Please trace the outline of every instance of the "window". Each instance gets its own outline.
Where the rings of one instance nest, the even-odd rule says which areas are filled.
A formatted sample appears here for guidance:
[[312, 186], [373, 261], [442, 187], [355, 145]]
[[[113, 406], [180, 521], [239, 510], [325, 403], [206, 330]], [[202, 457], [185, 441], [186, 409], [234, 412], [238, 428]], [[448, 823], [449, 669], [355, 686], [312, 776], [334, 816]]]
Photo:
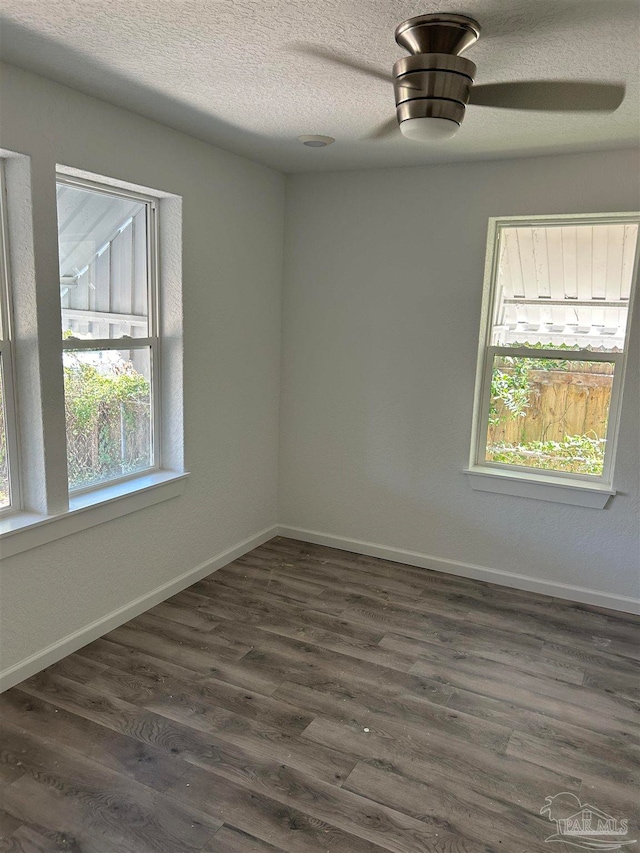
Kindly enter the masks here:
[[[481, 473], [485, 478], [490, 475], [586, 489], [593, 488], [611, 494], [616, 441], [635, 277], [638, 239], [638, 215], [613, 214], [600, 216], [494, 219], [490, 222], [485, 293], [477, 382], [470, 473]], [[566, 495], [551, 498], [571, 502]], [[511, 488], [509, 494], [522, 493]]]
[[62, 177], [57, 184], [58, 233], [68, 481], [70, 490], [74, 492], [124, 478], [158, 467], [159, 423], [157, 412], [159, 358], [157, 320], [157, 292], [155, 271], [156, 209], [154, 199]]
[[6, 217], [6, 201], [3, 164], [0, 160], [0, 513], [6, 514], [20, 507], [19, 487], [16, 418], [15, 412], [12, 339], [12, 320], [10, 306], [8, 235]]
[[[185, 484], [183, 431], [182, 238], [182, 198], [59, 165], [50, 178], [56, 179], [56, 196], [50, 193], [51, 183], [30, 181], [31, 159], [19, 153], [3, 151], [9, 202], [0, 245], [0, 545], [4, 558], [182, 494]], [[12, 246], [13, 305], [9, 306], [7, 240]], [[48, 250], [58, 236], [58, 259]], [[23, 462], [18, 495], [18, 449]], [[19, 403], [20, 432], [14, 399]]]

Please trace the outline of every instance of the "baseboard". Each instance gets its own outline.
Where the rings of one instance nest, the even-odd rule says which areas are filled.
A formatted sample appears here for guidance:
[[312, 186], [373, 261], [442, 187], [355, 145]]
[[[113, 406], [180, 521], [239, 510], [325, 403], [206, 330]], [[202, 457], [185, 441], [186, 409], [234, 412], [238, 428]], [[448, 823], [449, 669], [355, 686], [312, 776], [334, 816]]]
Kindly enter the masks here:
[[427, 555], [420, 553], [300, 528], [280, 525], [277, 532], [281, 536], [401, 563], [492, 583], [526, 591], [538, 593], [574, 602], [593, 605], [628, 613], [640, 614], [640, 600], [629, 597], [616, 595], [597, 590], [533, 578], [533, 577]]
[[274, 526], [265, 529], [209, 560], [151, 591], [38, 652], [0, 673], [0, 693], [19, 683], [121, 625], [252, 550], [278, 534], [278, 528]]
[[426, 555], [421, 553], [295, 527], [281, 525], [267, 528], [187, 572], [71, 634], [0, 673], [0, 693], [19, 683], [121, 625], [252, 550], [277, 535], [406, 564], [555, 597], [570, 601], [598, 606], [629, 613], [640, 614], [640, 600], [624, 596], [619, 596], [597, 590], [542, 580], [523, 575]]

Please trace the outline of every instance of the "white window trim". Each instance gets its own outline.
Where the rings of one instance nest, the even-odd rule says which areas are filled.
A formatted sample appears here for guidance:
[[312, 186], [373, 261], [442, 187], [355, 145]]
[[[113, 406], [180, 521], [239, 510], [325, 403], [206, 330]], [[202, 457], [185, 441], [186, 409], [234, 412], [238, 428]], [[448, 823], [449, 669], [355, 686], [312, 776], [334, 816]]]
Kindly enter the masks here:
[[7, 201], [4, 163], [0, 158], [0, 326], [2, 333], [0, 340], [0, 369], [4, 392], [4, 402], [5, 434], [8, 469], [8, 481], [10, 501], [9, 506], [0, 509], [0, 518], [11, 515], [21, 508], [20, 462], [19, 457], [17, 408], [16, 404], [13, 335], [13, 324], [9, 246], [7, 220]]
[[[77, 169], [58, 165], [55, 172], [46, 172], [45, 180], [83, 183], [104, 191], [151, 199], [160, 210], [158, 228], [154, 228], [157, 290], [153, 321], [157, 340], [166, 342], [162, 354], [167, 359], [166, 368], [157, 378], [155, 399], [155, 444], [157, 467], [84, 489], [67, 492], [66, 465], [64, 488], [67, 500], [59, 500], [61, 469], [51, 472], [44, 459], [32, 481], [22, 495], [22, 507], [0, 517], [0, 555], [3, 559], [182, 494], [189, 474], [185, 471], [183, 437], [182, 326], [181, 197]], [[21, 283], [37, 294], [38, 288], [49, 289], [51, 261], [45, 264], [33, 252], [34, 241], [31, 231], [19, 230], [17, 243], [30, 257], [20, 259]], [[32, 193], [38, 192], [46, 181], [35, 181], [31, 176], [34, 166], [26, 155], [3, 151], [1, 155], [19, 166], [8, 189], [10, 203], [14, 192], [23, 216], [14, 218], [11, 233], [31, 219], [24, 216], [25, 206], [32, 209], [23, 194], [30, 178]], [[54, 193], [48, 190], [40, 205], [40, 232], [34, 223], [34, 233], [42, 238], [42, 218], [51, 242], [57, 233]], [[31, 329], [37, 319], [31, 309], [34, 299], [19, 301], [17, 320]], [[39, 399], [29, 394], [32, 382], [22, 386], [16, 381], [18, 400], [26, 398], [42, 417], [47, 414]], [[57, 312], [46, 311], [47, 323], [52, 315], [56, 333], [60, 336], [60, 302]], [[39, 363], [50, 355], [38, 342]], [[48, 497], [47, 485], [52, 480], [55, 486], [53, 503]], [[171, 411], [162, 405], [162, 400], [171, 401]], [[15, 344], [22, 346], [22, 340], [17, 336]], [[40, 199], [36, 196], [31, 203], [38, 204]], [[23, 281], [25, 274], [35, 278]], [[134, 339], [138, 345], [147, 339]]]
[[84, 339], [70, 338], [64, 339], [62, 345], [63, 351], [121, 349], [148, 349], [150, 353], [152, 408], [152, 438], [153, 460], [151, 465], [134, 473], [81, 487], [69, 489], [70, 504], [75, 495], [99, 490], [108, 485], [133, 480], [140, 476], [161, 469], [161, 378], [161, 352], [158, 265], [157, 255], [158, 245], [158, 228], [157, 199], [153, 196], [70, 175], [63, 172], [56, 172], [56, 183], [140, 202], [147, 206], [147, 254], [148, 276], [147, 296], [148, 312], [146, 337], [134, 338]]
[[0, 522], [0, 550], [4, 559], [100, 524], [178, 496], [183, 493], [189, 474], [166, 471], [156, 471], [122, 482], [109, 484], [101, 488], [71, 498], [68, 512], [55, 515], [21, 512], [8, 516]]
[[[624, 352], [620, 353], [546, 349], [540, 352], [522, 347], [495, 347], [491, 345], [492, 319], [494, 315], [495, 295], [494, 281], [499, 261], [500, 229], [516, 225], [560, 225], [609, 224], [623, 222], [640, 222], [640, 212], [622, 212], [620, 213], [538, 216], [492, 217], [489, 221], [485, 267], [469, 465], [464, 469], [474, 490], [506, 495], [531, 498], [602, 509], [616, 492], [613, 483], [629, 337], [640, 260], [640, 233], [636, 247]], [[497, 352], [504, 354], [568, 359], [615, 362], [603, 472], [602, 476], [573, 474], [484, 461], [488, 423], [493, 356]]]

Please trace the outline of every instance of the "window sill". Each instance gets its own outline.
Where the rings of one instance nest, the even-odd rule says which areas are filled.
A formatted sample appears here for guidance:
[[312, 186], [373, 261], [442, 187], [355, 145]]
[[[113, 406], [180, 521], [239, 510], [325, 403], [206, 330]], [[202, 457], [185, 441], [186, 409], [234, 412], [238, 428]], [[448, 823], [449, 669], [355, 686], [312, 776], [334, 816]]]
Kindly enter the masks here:
[[511, 496], [523, 497], [591, 508], [602, 509], [606, 506], [607, 502], [616, 492], [603, 484], [590, 484], [582, 480], [574, 480], [551, 476], [543, 478], [523, 472], [506, 472], [496, 469], [478, 467], [463, 470], [469, 476], [471, 487], [475, 490]]
[[170, 471], [158, 471], [119, 483], [106, 486], [70, 498], [68, 512], [50, 516], [27, 512], [20, 512], [0, 520], [0, 552], [3, 559], [100, 524], [178, 496], [183, 493], [188, 473], [178, 473]]

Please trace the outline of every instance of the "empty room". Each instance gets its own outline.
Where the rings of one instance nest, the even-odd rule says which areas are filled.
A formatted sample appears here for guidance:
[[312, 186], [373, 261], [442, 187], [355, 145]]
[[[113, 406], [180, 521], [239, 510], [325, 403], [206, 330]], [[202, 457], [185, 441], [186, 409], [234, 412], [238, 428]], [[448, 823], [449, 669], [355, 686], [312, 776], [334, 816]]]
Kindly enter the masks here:
[[0, 852], [29, 853], [525, 853], [640, 849], [640, 0], [317, 0], [87, 0], [0, 0]]

